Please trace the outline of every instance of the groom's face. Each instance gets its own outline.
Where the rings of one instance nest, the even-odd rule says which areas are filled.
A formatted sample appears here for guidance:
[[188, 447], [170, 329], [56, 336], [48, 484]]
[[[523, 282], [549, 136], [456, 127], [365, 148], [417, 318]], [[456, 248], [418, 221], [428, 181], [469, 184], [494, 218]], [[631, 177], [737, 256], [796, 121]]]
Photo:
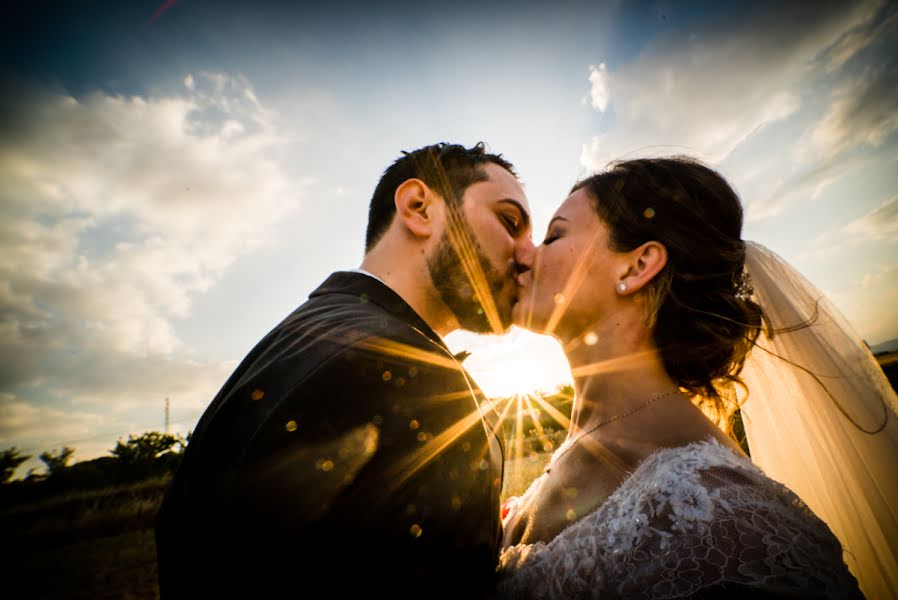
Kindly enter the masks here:
[[534, 251], [531, 235], [529, 207], [523, 189], [515, 177], [499, 165], [488, 163], [482, 168], [490, 179], [470, 185], [465, 191], [455, 220], [449, 217], [443, 234], [427, 262], [432, 281], [442, 300], [452, 311], [462, 328], [479, 333], [503, 333], [512, 323], [512, 309], [517, 299], [516, 274], [530, 269]]

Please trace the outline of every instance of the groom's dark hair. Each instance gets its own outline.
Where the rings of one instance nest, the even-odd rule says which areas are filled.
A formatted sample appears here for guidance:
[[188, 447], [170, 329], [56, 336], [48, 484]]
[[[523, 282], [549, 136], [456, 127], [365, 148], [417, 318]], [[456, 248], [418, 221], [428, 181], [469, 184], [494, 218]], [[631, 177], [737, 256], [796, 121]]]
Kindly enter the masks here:
[[441, 142], [409, 152], [403, 151], [402, 156], [386, 169], [376, 187], [370, 203], [365, 248], [366, 254], [374, 247], [389, 227], [396, 213], [394, 199], [397, 188], [406, 180], [418, 178], [450, 202], [460, 203], [465, 190], [473, 183], [488, 180], [488, 176], [483, 167], [488, 163], [497, 164], [517, 178], [513, 165], [500, 155], [487, 152], [484, 143], [480, 142], [469, 149], [461, 145]]

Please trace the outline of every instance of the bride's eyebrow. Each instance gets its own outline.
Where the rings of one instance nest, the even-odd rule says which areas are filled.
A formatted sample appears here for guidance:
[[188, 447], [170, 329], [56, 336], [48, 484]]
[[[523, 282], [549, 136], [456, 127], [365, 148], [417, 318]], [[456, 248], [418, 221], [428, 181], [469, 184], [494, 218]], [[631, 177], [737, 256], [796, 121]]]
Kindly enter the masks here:
[[562, 216], [555, 216], [549, 223], [548, 227], [547, 225], [547, 230], [551, 227], [554, 222], [559, 220], [564, 221], [569, 221], [568, 219]]

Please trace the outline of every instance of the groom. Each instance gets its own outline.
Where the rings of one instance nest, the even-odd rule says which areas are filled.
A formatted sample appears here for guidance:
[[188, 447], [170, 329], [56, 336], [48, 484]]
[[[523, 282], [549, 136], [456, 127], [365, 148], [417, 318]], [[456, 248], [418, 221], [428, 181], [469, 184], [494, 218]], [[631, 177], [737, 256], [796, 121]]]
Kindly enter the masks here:
[[284, 594], [306, 596], [313, 588], [338, 598], [348, 593], [476, 597], [490, 594], [500, 538], [499, 504], [503, 467], [502, 431], [498, 416], [441, 338], [455, 329], [501, 333], [510, 326], [518, 273], [529, 269], [533, 254], [527, 200], [511, 164], [478, 144], [472, 148], [441, 143], [405, 153], [385, 171], [371, 199], [364, 260], [359, 269], [334, 273], [248, 354], [203, 414], [158, 515], [156, 532], [161, 597], [266, 597]]

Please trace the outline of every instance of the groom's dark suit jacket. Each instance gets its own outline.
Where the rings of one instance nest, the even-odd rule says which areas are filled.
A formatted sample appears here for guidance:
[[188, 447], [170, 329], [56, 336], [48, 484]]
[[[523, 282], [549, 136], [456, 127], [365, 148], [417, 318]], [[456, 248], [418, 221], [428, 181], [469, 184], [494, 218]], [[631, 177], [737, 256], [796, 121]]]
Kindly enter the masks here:
[[389, 595], [481, 597], [490, 593], [500, 537], [499, 506], [503, 464], [502, 436], [496, 413], [437, 334], [397, 294], [376, 279], [362, 273], [342, 272], [332, 274], [303, 304], [271, 332], [245, 358], [209, 406], [197, 426], [157, 518], [156, 534], [161, 598], [226, 596], [233, 597], [312, 596], [311, 589], [323, 589], [322, 595], [340, 597], [345, 592], [385, 592]]

